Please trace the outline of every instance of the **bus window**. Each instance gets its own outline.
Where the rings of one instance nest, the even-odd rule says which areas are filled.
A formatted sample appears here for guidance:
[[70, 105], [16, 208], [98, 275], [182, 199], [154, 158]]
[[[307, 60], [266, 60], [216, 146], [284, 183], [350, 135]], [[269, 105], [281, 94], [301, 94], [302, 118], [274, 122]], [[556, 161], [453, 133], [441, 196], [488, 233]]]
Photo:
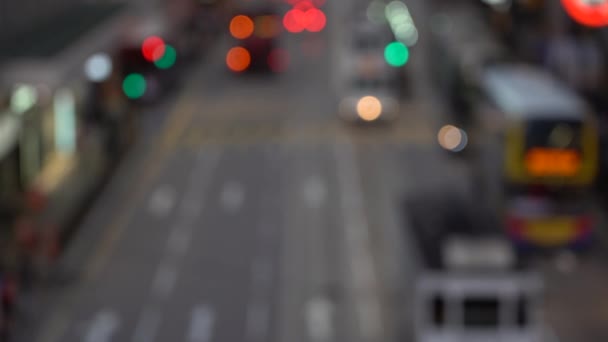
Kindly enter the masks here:
[[464, 299], [463, 305], [464, 315], [464, 323], [465, 327], [476, 328], [496, 328], [499, 324], [499, 301], [495, 298], [483, 298], [470, 298]]
[[582, 139], [582, 124], [578, 121], [564, 121], [542, 120], [528, 122], [526, 133], [526, 148], [529, 149], [538, 147], [547, 148], [574, 149], [580, 151]]
[[439, 296], [434, 296], [431, 300], [431, 306], [432, 324], [438, 327], [444, 326], [445, 322], [445, 302], [443, 298]]

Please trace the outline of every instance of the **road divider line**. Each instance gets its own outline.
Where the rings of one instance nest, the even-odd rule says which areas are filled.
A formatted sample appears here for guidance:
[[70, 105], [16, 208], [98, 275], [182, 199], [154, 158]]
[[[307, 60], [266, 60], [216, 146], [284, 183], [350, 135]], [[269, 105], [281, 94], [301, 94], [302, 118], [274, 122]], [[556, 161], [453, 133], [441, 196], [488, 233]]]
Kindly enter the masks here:
[[83, 342], [110, 342], [114, 333], [119, 327], [121, 322], [116, 313], [112, 311], [107, 311], [105, 310], [98, 313], [92, 321], [89, 328], [84, 337]]
[[154, 215], [161, 218], [167, 216], [171, 211], [175, 205], [176, 191], [175, 187], [166, 184], [158, 187], [152, 194], [148, 202], [148, 210]]
[[310, 208], [314, 209], [318, 209], [322, 207], [325, 202], [327, 195], [327, 189], [325, 183], [318, 177], [311, 177], [304, 182], [302, 190], [302, 194], [305, 202]]
[[245, 196], [244, 190], [242, 185], [235, 181], [230, 181], [223, 185], [220, 195], [220, 202], [222, 207], [228, 212], [233, 213], [239, 210], [243, 204]]
[[161, 313], [158, 308], [154, 307], [155, 308], [146, 308], [143, 313], [135, 328], [133, 342], [153, 342], [156, 336], [161, 319]]
[[178, 274], [176, 266], [168, 263], [163, 263], [159, 268], [156, 274], [152, 284], [152, 294], [160, 299], [164, 299], [170, 296], [175, 286]]
[[334, 145], [334, 156], [337, 168], [341, 210], [344, 222], [343, 227], [350, 273], [352, 277], [352, 293], [356, 308], [357, 322], [363, 341], [375, 341], [380, 338], [382, 328], [380, 302], [378, 295], [377, 277], [374, 267], [373, 258], [371, 250], [368, 220], [366, 216], [360, 177], [353, 144], [347, 139], [344, 144]]
[[205, 305], [204, 305], [193, 308], [191, 315], [190, 328], [189, 328], [186, 342], [207, 342], [211, 341], [213, 333], [213, 329], [215, 321], [215, 315], [212, 309]]
[[269, 309], [267, 304], [259, 301], [254, 301], [248, 308], [246, 320], [246, 334], [249, 340], [258, 341], [265, 341], [268, 329], [269, 319]]
[[306, 308], [307, 327], [310, 339], [315, 342], [323, 342], [332, 341], [334, 333], [333, 328], [333, 305], [330, 301], [323, 297], [317, 297], [310, 300]]

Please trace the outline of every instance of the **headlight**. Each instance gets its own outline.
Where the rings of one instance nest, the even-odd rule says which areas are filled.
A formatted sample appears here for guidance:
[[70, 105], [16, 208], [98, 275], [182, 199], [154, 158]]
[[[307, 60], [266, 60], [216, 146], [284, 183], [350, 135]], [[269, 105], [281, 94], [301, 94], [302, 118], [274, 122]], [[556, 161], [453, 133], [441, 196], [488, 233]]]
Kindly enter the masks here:
[[366, 121], [372, 121], [378, 119], [382, 113], [382, 104], [378, 98], [373, 96], [364, 96], [358, 100], [356, 108], [358, 114], [360, 118]]

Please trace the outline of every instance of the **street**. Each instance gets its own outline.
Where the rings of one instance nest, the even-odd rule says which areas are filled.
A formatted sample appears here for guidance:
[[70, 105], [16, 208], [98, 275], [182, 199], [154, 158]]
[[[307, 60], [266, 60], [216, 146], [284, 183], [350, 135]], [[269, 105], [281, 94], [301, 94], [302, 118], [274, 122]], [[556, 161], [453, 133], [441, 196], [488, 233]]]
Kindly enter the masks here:
[[[439, 148], [436, 136], [445, 119], [443, 104], [429, 84], [424, 48], [426, 10], [421, 0], [410, 8], [420, 27], [420, 44], [413, 49], [409, 75], [414, 83], [414, 96], [403, 103], [401, 117], [393, 126], [360, 127], [339, 121], [334, 85], [336, 25], [331, 22], [337, 6], [328, 3], [328, 29], [318, 34], [291, 36], [284, 41], [291, 57], [289, 71], [275, 76], [232, 74], [225, 69], [224, 57], [231, 43], [224, 37], [190, 73], [174, 98], [146, 109], [142, 114], [143, 137], [129, 154], [82, 223], [63, 260], [63, 268], [75, 278], [36, 297], [45, 307], [34, 314], [31, 328], [17, 334], [17, 341], [47, 342], [168, 341], [211, 342], [252, 341], [326, 342], [333, 341], [376, 342], [411, 340], [411, 285], [421, 264], [400, 202], [406, 197], [432, 190], [468, 191], [471, 182], [465, 161]], [[552, 261], [540, 265], [548, 280], [547, 323], [558, 341], [606, 341], [607, 305], [598, 305], [608, 299], [608, 272], [595, 264], [573, 272], [556, 270]], [[585, 299], [581, 312], [590, 313], [585, 319], [575, 320], [573, 298]], [[590, 291], [568, 284], [578, 279], [594, 286]], [[317, 46], [318, 55], [304, 55], [303, 46]], [[592, 314], [587, 308], [592, 305], [599, 309]], [[605, 261], [603, 254], [591, 258]]]

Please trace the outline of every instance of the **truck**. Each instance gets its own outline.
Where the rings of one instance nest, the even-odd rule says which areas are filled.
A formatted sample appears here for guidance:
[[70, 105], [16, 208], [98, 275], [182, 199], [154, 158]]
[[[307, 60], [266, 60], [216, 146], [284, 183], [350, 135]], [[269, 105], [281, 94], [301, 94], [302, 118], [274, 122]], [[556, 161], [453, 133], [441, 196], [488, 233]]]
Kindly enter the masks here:
[[445, 342], [468, 341], [535, 342], [544, 341], [543, 317], [541, 308], [543, 283], [539, 274], [527, 268], [524, 262], [518, 260], [508, 240], [502, 236], [504, 231], [496, 225], [496, 220], [473, 201], [464, 197], [443, 193], [434, 196], [407, 200], [406, 205], [414, 241], [419, 249], [423, 264], [414, 284], [414, 342], [440, 341]]

